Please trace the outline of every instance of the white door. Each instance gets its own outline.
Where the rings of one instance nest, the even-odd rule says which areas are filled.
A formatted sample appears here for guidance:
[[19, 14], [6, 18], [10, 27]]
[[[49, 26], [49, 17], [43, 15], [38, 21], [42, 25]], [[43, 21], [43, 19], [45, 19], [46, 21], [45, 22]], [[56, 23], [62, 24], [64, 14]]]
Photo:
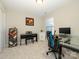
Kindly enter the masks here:
[[40, 32], [39, 36], [40, 40], [45, 41], [45, 35], [46, 37], [45, 32]]

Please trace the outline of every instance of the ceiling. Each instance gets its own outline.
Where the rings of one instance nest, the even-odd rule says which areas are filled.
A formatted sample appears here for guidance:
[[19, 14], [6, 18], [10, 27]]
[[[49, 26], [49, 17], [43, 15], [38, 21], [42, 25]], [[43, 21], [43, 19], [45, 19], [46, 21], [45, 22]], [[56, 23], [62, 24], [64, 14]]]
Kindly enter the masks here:
[[60, 6], [61, 6], [69, 1], [70, 0], [44, 0], [42, 4], [38, 4], [37, 5], [36, 0], [1, 0], [1, 1], [6, 8], [7, 10], [19, 12], [25, 13], [29, 14], [27, 13], [37, 16], [41, 16], [46, 14], [54, 10]]

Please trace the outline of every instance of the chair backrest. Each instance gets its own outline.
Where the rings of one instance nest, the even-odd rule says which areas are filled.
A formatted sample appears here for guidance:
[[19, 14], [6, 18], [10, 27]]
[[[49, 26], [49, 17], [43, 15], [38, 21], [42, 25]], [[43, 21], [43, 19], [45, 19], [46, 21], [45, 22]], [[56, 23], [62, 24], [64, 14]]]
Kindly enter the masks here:
[[48, 31], [47, 33], [48, 45], [50, 48], [59, 48], [60, 45], [59, 41], [59, 37], [58, 39], [57, 35], [55, 39], [54, 34], [53, 36], [51, 31]]
[[49, 36], [51, 31], [47, 31], [46, 34], [47, 39], [49, 40]]
[[49, 42], [49, 47], [54, 48], [54, 35], [52, 35], [52, 32], [50, 32], [49, 37], [48, 44]]

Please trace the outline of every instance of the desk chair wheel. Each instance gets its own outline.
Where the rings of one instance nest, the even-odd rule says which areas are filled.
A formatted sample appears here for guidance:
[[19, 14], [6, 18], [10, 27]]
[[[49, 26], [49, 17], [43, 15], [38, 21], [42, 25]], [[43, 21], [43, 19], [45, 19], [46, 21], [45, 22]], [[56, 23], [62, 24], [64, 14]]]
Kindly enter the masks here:
[[48, 52], [45, 54], [48, 55]]
[[64, 56], [66, 55], [62, 54], [63, 57], [66, 57]]

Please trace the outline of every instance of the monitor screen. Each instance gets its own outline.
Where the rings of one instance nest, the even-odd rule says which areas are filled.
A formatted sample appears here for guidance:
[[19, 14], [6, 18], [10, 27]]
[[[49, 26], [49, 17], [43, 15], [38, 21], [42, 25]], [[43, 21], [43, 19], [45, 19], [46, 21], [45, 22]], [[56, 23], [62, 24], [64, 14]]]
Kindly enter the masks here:
[[66, 34], [71, 34], [71, 30], [70, 27], [62, 27], [64, 28], [59, 28], [59, 33]]

